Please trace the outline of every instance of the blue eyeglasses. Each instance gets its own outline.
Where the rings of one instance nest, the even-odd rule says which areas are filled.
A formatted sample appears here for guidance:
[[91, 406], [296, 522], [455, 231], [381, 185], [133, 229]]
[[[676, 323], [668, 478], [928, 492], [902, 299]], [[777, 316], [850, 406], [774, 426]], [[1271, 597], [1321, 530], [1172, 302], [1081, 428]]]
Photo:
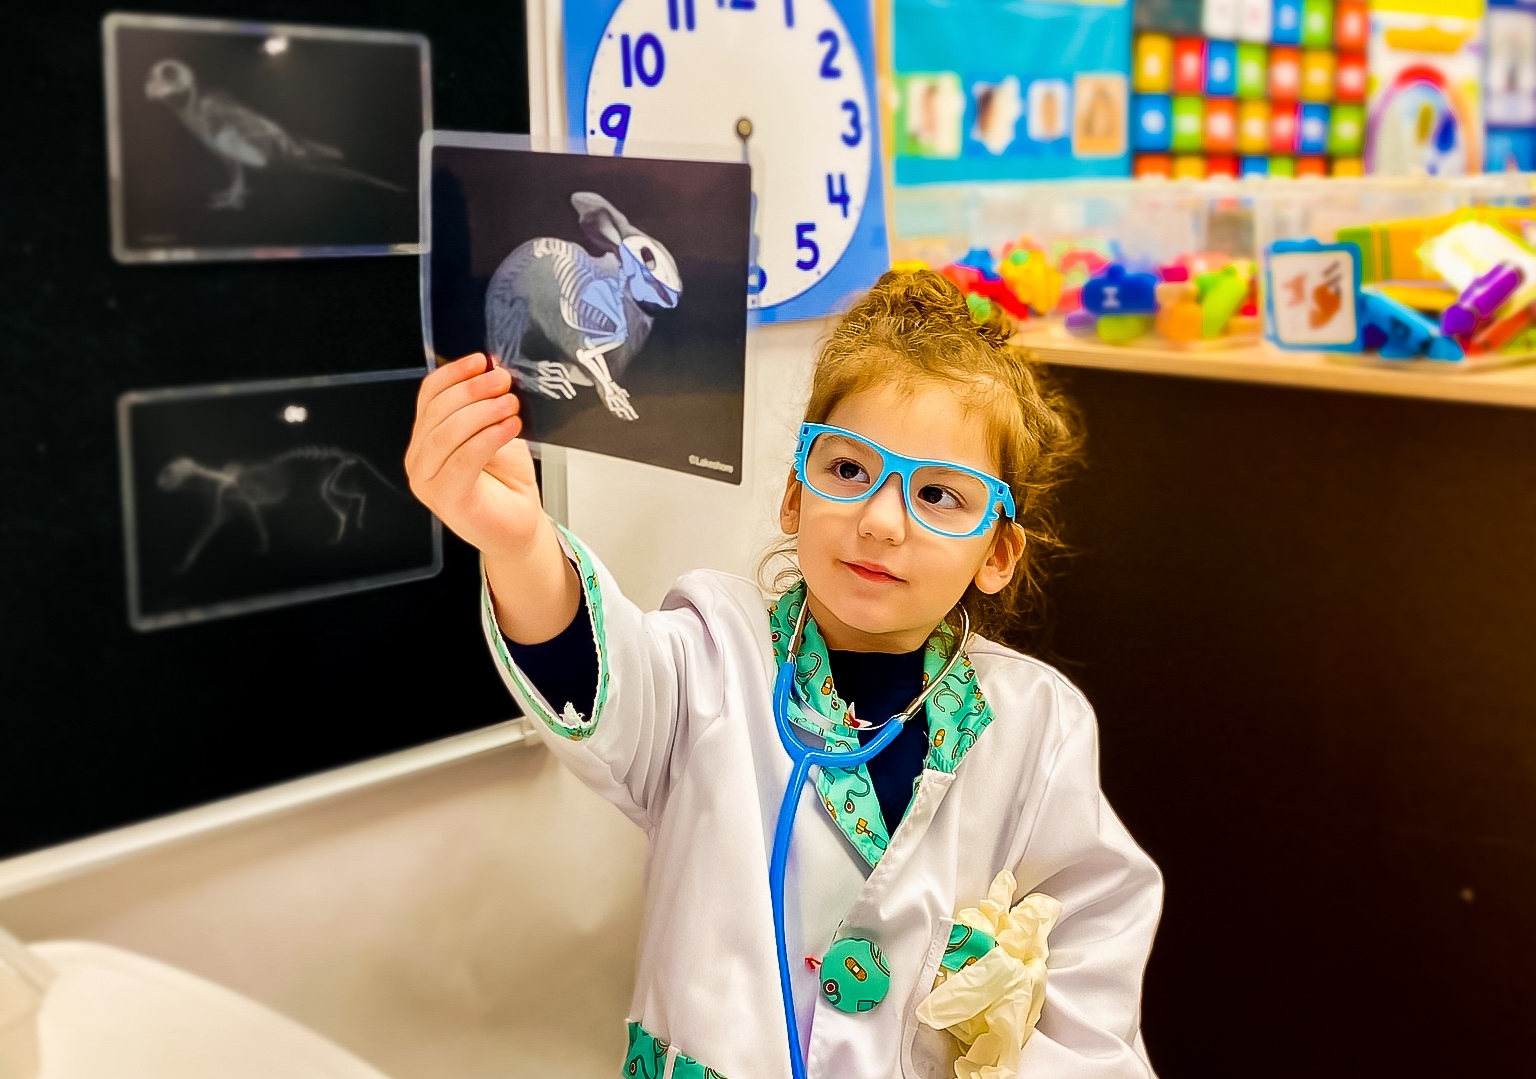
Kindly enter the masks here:
[[851, 431], [828, 425], [806, 423], [800, 428], [794, 465], [796, 477], [815, 494], [829, 501], [851, 503], [868, 500], [892, 474], [902, 477], [902, 496], [909, 515], [926, 529], [949, 538], [968, 538], [983, 534], [1003, 515], [1012, 520], [1016, 506], [1008, 486], [999, 479], [964, 465], [905, 457]]

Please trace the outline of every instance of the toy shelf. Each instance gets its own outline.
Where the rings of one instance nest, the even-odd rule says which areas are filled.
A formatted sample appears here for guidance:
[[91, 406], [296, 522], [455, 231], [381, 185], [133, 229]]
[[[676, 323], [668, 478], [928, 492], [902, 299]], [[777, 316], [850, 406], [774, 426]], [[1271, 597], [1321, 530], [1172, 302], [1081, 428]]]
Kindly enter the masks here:
[[[891, 206], [891, 247], [894, 260], [921, 260], [936, 268], [981, 248], [997, 252], [1025, 237], [1047, 253], [1090, 247], [1132, 264], [1158, 265], [1195, 252], [1263, 262], [1266, 246], [1278, 239], [1318, 237], [1328, 240], [1342, 227], [1428, 218], [1474, 207], [1529, 207], [1536, 202], [1536, 178], [1527, 173], [1451, 178], [1415, 178], [1187, 180], [1106, 180], [905, 186], [896, 189]], [[1023, 323], [1017, 340], [1053, 364], [1536, 409], [1536, 352], [1475, 354], [1459, 361], [1383, 360], [1374, 354], [1285, 351], [1264, 341], [1199, 342], [1199, 348], [1177, 347], [1155, 333], [1125, 345], [1068, 334], [1060, 312]]]
[[1181, 350], [1151, 347], [1115, 346], [1048, 331], [1039, 333], [1022, 333], [1015, 339], [1049, 364], [1110, 370], [1268, 384], [1301, 388], [1439, 399], [1456, 402], [1536, 409], [1536, 355], [1527, 356], [1524, 362], [1474, 366], [1465, 361], [1367, 361], [1325, 352], [1285, 352], [1260, 343], [1232, 349]]

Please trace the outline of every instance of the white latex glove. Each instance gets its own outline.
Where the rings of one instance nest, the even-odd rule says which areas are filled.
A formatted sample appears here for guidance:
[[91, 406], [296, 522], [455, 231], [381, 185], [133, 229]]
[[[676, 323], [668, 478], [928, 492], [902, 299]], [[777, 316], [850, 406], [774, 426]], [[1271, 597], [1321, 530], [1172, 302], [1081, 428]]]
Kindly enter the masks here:
[[998, 945], [970, 966], [950, 975], [917, 1008], [917, 1017], [932, 1028], [949, 1030], [968, 1050], [955, 1064], [956, 1079], [1016, 1079], [1021, 1053], [1038, 1020], [1045, 998], [1048, 952], [1047, 937], [1062, 913], [1059, 900], [1034, 892], [1010, 908], [1017, 881], [1005, 869], [998, 874], [978, 907], [961, 909], [956, 921], [993, 936]]

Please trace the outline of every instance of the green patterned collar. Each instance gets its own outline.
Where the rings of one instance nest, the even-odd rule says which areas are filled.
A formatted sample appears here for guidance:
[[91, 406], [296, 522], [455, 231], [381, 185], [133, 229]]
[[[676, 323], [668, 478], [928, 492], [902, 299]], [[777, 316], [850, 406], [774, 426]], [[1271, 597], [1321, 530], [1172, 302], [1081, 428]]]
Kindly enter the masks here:
[[[992, 718], [992, 712], [980, 690], [970, 657], [964, 655], [925, 703], [930, 745], [924, 768], [952, 773]], [[807, 617], [796, 659], [796, 677], [801, 701], [809, 702], [823, 721], [819, 724], [792, 710], [790, 719], [807, 732], [825, 736], [828, 750], [851, 750], [858, 745], [857, 732], [846, 723], [847, 709], [837, 692], [831, 676], [827, 646], [813, 618]], [[825, 809], [871, 866], [876, 865], [890, 838], [866, 767], [852, 769], [819, 768], [815, 779]], [[776, 667], [784, 662], [807, 591], [803, 579], [781, 596], [769, 610], [770, 626]], [[947, 635], [936, 630], [924, 646], [924, 687], [945, 667]]]

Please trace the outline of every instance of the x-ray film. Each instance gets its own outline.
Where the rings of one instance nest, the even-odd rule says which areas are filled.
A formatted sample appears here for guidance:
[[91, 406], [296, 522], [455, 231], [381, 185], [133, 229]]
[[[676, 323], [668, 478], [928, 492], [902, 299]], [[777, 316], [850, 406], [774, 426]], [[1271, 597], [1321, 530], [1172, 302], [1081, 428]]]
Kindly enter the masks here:
[[129, 392], [118, 399], [118, 416], [130, 624], [148, 630], [314, 600], [435, 576], [442, 566], [441, 524], [409, 491], [403, 464], [423, 372], [413, 369], [323, 378]]
[[512, 372], [522, 404], [526, 437], [533, 443], [582, 449], [731, 483], [742, 482], [750, 166], [740, 162], [598, 156], [529, 150], [526, 138], [436, 131], [424, 137], [422, 159], [422, 318], [428, 366], [482, 350]]
[[112, 13], [103, 22], [113, 254], [123, 263], [419, 253], [418, 154], [421, 134], [431, 126], [429, 44], [417, 34]]

